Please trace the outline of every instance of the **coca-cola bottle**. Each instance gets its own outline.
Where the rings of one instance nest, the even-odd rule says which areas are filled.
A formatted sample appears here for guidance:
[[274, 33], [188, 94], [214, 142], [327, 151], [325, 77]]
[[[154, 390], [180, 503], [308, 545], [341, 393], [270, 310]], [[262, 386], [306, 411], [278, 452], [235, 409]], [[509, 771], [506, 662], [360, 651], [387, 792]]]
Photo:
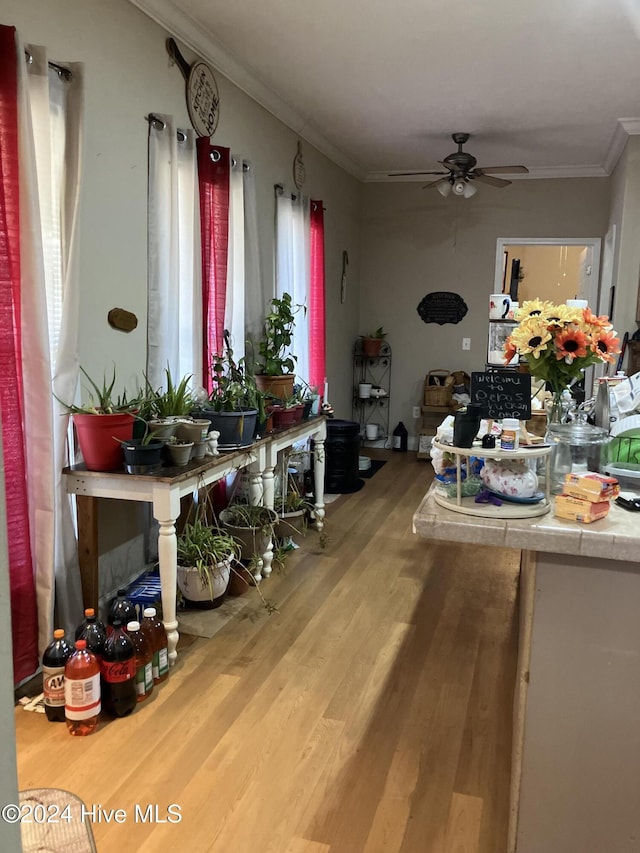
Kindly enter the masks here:
[[116, 619], [120, 621], [122, 626], [127, 625], [129, 621], [138, 619], [134, 604], [126, 597], [126, 588], [118, 589], [116, 597], [112, 601], [109, 607], [108, 614], [108, 626], [112, 628]]
[[168, 643], [166, 631], [163, 624], [156, 614], [156, 609], [153, 607], [146, 607], [143, 612], [143, 619], [141, 623], [141, 627], [149, 639], [152, 650], [152, 658], [153, 680], [156, 685], [166, 680], [169, 674], [168, 647]]
[[64, 683], [65, 691], [65, 716], [68, 730], [71, 735], [78, 736], [89, 735], [97, 729], [101, 710], [101, 697], [100, 668], [96, 656], [86, 650], [86, 642], [83, 638], [75, 642], [75, 651], [66, 662]]
[[75, 639], [79, 639], [82, 638], [83, 632], [88, 623], [89, 617], [94, 617], [92, 624], [96, 624], [106, 636], [106, 627], [102, 621], [98, 619], [94, 608], [86, 608], [84, 611], [84, 620], [76, 627], [75, 634]]
[[136, 669], [135, 650], [132, 642], [123, 629], [120, 620], [116, 619], [113, 623], [111, 632], [106, 640], [100, 664], [103, 705], [105, 712], [117, 717], [122, 717], [132, 712], [136, 705], [135, 675]]
[[137, 702], [141, 702], [150, 696], [153, 689], [152, 656], [152, 648], [146, 635], [141, 629], [139, 621], [132, 621], [127, 624], [126, 631], [132, 642], [135, 650], [136, 666], [135, 685]]
[[87, 649], [97, 656], [100, 660], [102, 656], [107, 636], [107, 633], [103, 623], [97, 619], [92, 608], [85, 609], [85, 619], [76, 630], [76, 639], [85, 639], [87, 644]]
[[56, 629], [53, 633], [54, 640], [44, 650], [42, 661], [43, 685], [45, 712], [49, 721], [56, 722], [65, 722], [65, 695], [64, 680], [65, 666], [68, 659], [73, 653], [73, 647], [65, 640], [65, 633], [63, 629]]

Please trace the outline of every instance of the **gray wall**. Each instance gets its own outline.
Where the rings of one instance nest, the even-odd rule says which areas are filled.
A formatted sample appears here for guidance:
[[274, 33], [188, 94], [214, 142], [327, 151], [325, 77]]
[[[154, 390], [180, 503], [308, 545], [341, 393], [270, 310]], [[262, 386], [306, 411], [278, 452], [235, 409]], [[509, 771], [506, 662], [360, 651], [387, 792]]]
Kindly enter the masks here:
[[[147, 243], [146, 230], [147, 161], [147, 123], [143, 117], [153, 111], [171, 114], [184, 126], [189, 126], [185, 100], [185, 81], [177, 66], [171, 66], [165, 47], [167, 32], [125, 0], [51, 0], [45, 4], [37, 0], [3, 0], [2, 23], [15, 25], [24, 41], [48, 46], [50, 59], [84, 61], [86, 80], [86, 145], [81, 203], [80, 259], [82, 288], [79, 356], [88, 373], [99, 376], [115, 362], [120, 383], [125, 385], [144, 370], [146, 342]], [[351, 377], [343, 368], [350, 358], [351, 342], [356, 333], [359, 302], [358, 264], [360, 183], [306, 143], [303, 148], [306, 171], [305, 194], [325, 201], [328, 332], [328, 380], [334, 403], [342, 410], [351, 407]], [[230, 147], [235, 156], [253, 161], [260, 230], [261, 271], [265, 282], [273, 282], [274, 183], [292, 188], [292, 165], [299, 137], [217, 72], [221, 103], [219, 124], [214, 137], [215, 143]], [[128, 335], [110, 329], [106, 314], [115, 305], [134, 312], [139, 318], [138, 330]], [[350, 261], [350, 287], [347, 301], [340, 305], [339, 294], [342, 251], [348, 249]], [[183, 50], [189, 62], [195, 57]]]
[[[422, 183], [368, 184], [364, 189], [361, 254], [363, 295], [360, 314], [360, 332], [384, 324], [393, 353], [390, 428], [401, 419], [412, 434], [417, 432], [420, 424], [412, 419], [412, 406], [420, 404], [425, 373], [434, 368], [471, 371], [485, 368], [488, 321], [488, 297], [493, 291], [497, 237], [602, 237], [607, 229], [609, 209], [609, 179], [520, 180], [501, 190], [483, 185], [472, 199], [442, 198], [434, 189], [422, 190]], [[457, 325], [424, 324], [417, 313], [417, 305], [427, 293], [440, 290], [458, 292], [468, 305], [468, 315]], [[471, 350], [465, 353], [461, 348], [463, 337], [471, 337]]]

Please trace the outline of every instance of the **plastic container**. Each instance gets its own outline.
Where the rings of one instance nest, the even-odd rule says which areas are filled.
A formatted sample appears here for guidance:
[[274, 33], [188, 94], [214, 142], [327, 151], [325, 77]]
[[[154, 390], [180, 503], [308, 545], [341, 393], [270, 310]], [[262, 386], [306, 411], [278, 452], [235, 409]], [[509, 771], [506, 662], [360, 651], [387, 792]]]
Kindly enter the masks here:
[[501, 450], [517, 450], [519, 445], [519, 423], [518, 419], [510, 418], [504, 418], [502, 421], [502, 431], [500, 437], [500, 446]]
[[134, 646], [136, 662], [135, 687], [137, 703], [142, 702], [152, 694], [154, 684], [152, 666], [152, 648], [146, 633], [142, 631], [140, 621], [130, 621], [126, 627], [126, 631]]
[[101, 710], [101, 693], [100, 666], [96, 657], [86, 649], [86, 640], [80, 639], [75, 642], [75, 651], [69, 658], [65, 667], [64, 683], [65, 695], [65, 717], [69, 733], [74, 736], [85, 736], [94, 732], [98, 727]]
[[155, 685], [159, 684], [167, 679], [169, 674], [168, 643], [166, 631], [154, 607], [144, 608], [141, 626], [149, 640], [152, 648], [152, 665], [153, 681]]
[[125, 632], [119, 619], [115, 619], [112, 626], [112, 630], [106, 641], [100, 665], [102, 694], [104, 710], [113, 716], [120, 717], [125, 716], [133, 711], [137, 703], [135, 683], [136, 669], [135, 649], [131, 640]]
[[42, 663], [44, 701], [45, 711], [48, 720], [52, 722], [65, 722], [65, 699], [64, 676], [66, 663], [74, 651], [73, 646], [66, 641], [64, 629], [56, 629], [53, 633], [54, 639], [46, 648], [43, 654]]

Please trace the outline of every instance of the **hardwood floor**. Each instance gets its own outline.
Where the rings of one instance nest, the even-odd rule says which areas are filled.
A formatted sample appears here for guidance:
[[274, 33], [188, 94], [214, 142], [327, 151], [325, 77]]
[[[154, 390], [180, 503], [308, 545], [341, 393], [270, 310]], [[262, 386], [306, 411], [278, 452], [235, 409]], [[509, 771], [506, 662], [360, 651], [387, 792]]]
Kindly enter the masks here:
[[[419, 541], [411, 532], [411, 518], [431, 479], [431, 466], [412, 455], [377, 451], [388, 463], [355, 494], [344, 496], [327, 507], [329, 546], [322, 551], [312, 531], [282, 571], [262, 583], [264, 595], [278, 605], [278, 612], [267, 616], [253, 590], [247, 607], [210, 639], [199, 638], [182, 648], [169, 680], [128, 718], [105, 723], [89, 738], [71, 738], [64, 726], [49, 724], [43, 716], [16, 710], [19, 788], [60, 787], [78, 794], [88, 806], [126, 810], [124, 824], [94, 820], [92, 826], [99, 853], [184, 851], [226, 853], [498, 853], [506, 851], [512, 710], [516, 658], [518, 551]], [[156, 805], [163, 820], [170, 803], [180, 807], [181, 823], [136, 822], [136, 806]]]

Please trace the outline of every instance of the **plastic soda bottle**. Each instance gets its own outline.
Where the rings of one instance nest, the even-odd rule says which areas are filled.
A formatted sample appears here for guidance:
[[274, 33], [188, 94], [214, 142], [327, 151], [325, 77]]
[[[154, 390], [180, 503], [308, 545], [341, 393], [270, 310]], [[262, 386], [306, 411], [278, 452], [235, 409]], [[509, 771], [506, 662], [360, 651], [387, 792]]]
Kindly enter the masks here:
[[66, 662], [64, 678], [65, 702], [65, 716], [68, 730], [71, 735], [78, 736], [84, 736], [92, 733], [97, 729], [101, 710], [100, 668], [96, 656], [86, 650], [86, 640], [80, 639], [75, 642], [75, 650]]
[[106, 627], [102, 621], [97, 618], [94, 608], [86, 608], [84, 611], [84, 620], [76, 627], [75, 634], [75, 639], [79, 639], [83, 637], [83, 632], [89, 622], [90, 617], [94, 617], [91, 624], [95, 624], [106, 634]]
[[119, 619], [115, 619], [112, 626], [112, 630], [106, 640], [100, 665], [103, 705], [105, 712], [117, 717], [122, 717], [132, 712], [136, 705], [136, 693], [135, 684], [136, 666], [135, 651], [132, 641], [125, 632]]
[[156, 685], [166, 680], [169, 674], [168, 643], [166, 631], [162, 622], [157, 616], [156, 608], [152, 607], [146, 607], [143, 612], [143, 618], [141, 627], [149, 639], [152, 650], [152, 658], [153, 680]]
[[116, 597], [111, 602], [108, 613], [108, 624], [111, 629], [115, 620], [120, 620], [122, 626], [124, 626], [130, 621], [138, 619], [134, 604], [126, 597], [126, 589], [122, 588], [118, 589]]
[[132, 621], [127, 624], [126, 631], [133, 644], [135, 652], [136, 666], [135, 685], [137, 702], [141, 702], [148, 698], [152, 691], [154, 686], [152, 669], [152, 650], [151, 645], [145, 633], [141, 629], [141, 624], [137, 621]]
[[85, 620], [81, 624], [76, 631], [76, 639], [85, 639], [87, 644], [87, 649], [97, 656], [100, 659], [103, 653], [106, 640], [107, 634], [104, 624], [96, 618], [94, 611], [91, 607], [85, 610]]
[[54, 640], [44, 650], [42, 661], [43, 685], [45, 712], [49, 721], [56, 722], [65, 722], [65, 694], [64, 681], [65, 665], [75, 649], [65, 640], [65, 633], [63, 629], [56, 629], [53, 633]]

